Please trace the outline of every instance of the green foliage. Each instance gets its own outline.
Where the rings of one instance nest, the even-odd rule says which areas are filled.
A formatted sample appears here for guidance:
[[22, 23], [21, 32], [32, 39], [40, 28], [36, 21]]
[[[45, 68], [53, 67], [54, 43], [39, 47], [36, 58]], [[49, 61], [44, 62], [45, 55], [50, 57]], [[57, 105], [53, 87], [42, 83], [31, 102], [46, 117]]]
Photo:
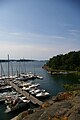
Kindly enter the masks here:
[[52, 58], [50, 58], [50, 59], [47, 63], [46, 65], [51, 68], [54, 69], [61, 70], [59, 69], [63, 70], [67, 70], [76, 71], [80, 71], [80, 51], [76, 52], [75, 51], [71, 52], [67, 53], [69, 54], [61, 55], [63, 54], [55, 56]]
[[63, 87], [67, 90], [76, 90], [80, 89], [80, 85], [75, 85], [77, 84], [73, 85], [69, 84], [64, 84]]

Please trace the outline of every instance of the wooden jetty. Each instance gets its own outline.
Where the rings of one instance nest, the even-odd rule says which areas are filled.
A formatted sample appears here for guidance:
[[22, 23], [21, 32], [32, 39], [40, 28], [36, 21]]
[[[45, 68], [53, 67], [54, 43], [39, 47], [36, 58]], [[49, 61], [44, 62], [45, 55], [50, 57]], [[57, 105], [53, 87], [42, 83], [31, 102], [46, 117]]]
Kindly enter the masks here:
[[21, 89], [23, 88], [17, 87], [19, 86], [15, 84], [10, 80], [6, 80], [6, 83], [10, 85], [19, 93], [20, 93], [28, 99], [30, 99], [30, 101], [34, 104], [42, 105], [43, 103], [43, 102], [33, 96], [27, 92], [23, 90]]

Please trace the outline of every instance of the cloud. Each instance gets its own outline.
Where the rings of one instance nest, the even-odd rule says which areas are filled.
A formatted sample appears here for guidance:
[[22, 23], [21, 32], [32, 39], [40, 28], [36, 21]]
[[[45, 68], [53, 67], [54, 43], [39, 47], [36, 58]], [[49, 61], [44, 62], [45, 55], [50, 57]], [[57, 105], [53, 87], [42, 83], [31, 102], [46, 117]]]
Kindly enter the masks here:
[[42, 38], [48, 38], [46, 37], [50, 38], [54, 38], [63, 39], [65, 37], [61, 36], [56, 35], [58, 36], [52, 35], [46, 35], [34, 33], [26, 32], [9, 32], [0, 30], [0, 34], [6, 35], [10, 36], [10, 35], [14, 36], [18, 37], [16, 36], [21, 37], [22, 35], [23, 38], [27, 37], [25, 38], [29, 37]]
[[58, 36], [52, 35], [45, 35], [33, 33], [18, 32], [6, 32], [0, 31], [0, 42], [10, 42], [10, 43], [14, 41], [15, 44], [33, 44], [31, 45], [35, 44], [39, 44], [46, 45], [44, 44], [49, 45], [56, 43], [54, 42], [59, 42], [64, 40], [66, 39], [62, 36], [60, 36], [56, 35]]
[[60, 23], [62, 26], [67, 27], [73, 27], [73, 24], [65, 23]]
[[70, 32], [68, 33], [74, 36], [80, 36], [80, 30], [72, 29], [68, 30]]
[[6, 58], [8, 53], [9, 55], [10, 53], [11, 58], [20, 58], [18, 59], [25, 57], [23, 58], [34, 59], [48, 59], [54, 55], [61, 54], [74, 50], [78, 50], [80, 47], [78, 43], [76, 43], [76, 39], [67, 38], [62, 36], [48, 35], [44, 35], [33, 33], [11, 32], [6, 32], [0, 31], [0, 57], [2, 58]]

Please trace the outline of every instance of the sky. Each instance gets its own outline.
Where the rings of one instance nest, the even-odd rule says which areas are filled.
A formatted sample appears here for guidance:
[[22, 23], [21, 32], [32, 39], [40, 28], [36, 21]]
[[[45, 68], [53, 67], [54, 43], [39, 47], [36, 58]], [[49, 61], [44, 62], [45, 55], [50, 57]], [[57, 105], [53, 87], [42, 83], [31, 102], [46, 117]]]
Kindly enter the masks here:
[[17, 59], [23, 58], [30, 59], [43, 60], [48, 59], [56, 55], [63, 54], [67, 53], [71, 51], [79, 51], [80, 49], [80, 0], [0, 0], [0, 59], [7, 59], [7, 56], [9, 53], [10, 57], [10, 58]]

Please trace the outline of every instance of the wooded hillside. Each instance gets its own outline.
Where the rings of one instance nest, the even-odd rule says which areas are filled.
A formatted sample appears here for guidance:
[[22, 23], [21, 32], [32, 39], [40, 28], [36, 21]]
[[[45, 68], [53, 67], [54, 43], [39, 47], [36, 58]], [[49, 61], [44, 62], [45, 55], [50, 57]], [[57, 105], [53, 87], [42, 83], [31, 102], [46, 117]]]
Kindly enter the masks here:
[[52, 58], [50, 58], [50, 59], [47, 63], [46, 65], [50, 68], [60, 70], [67, 70], [76, 71], [80, 71], [80, 51], [77, 52], [73, 51], [74, 52], [69, 52], [69, 53], [64, 55], [62, 54], [55, 56]]

